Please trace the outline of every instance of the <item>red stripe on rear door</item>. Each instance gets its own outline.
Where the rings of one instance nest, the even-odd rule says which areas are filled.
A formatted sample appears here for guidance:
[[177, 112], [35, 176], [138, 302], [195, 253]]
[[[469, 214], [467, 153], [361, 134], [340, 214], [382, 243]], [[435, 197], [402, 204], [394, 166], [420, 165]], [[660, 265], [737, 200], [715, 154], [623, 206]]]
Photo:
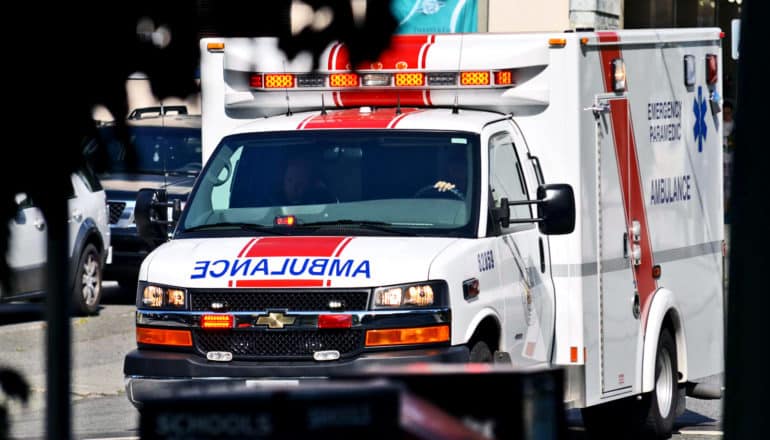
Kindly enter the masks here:
[[247, 253], [245, 257], [331, 257], [337, 247], [346, 237], [263, 237], [252, 246]]
[[[614, 79], [612, 76], [611, 64], [613, 59], [621, 58], [621, 53], [619, 45], [609, 45], [605, 46], [602, 46], [600, 51], [601, 59], [601, 65], [606, 92], [612, 92]], [[614, 32], [597, 32], [600, 43], [605, 43], [619, 42], [619, 36]]]
[[[637, 288], [639, 293], [643, 324], [646, 329], [649, 308], [653, 296], [657, 288], [657, 282], [652, 276], [653, 257], [646, 214], [640, 169], [632, 122], [630, 105], [628, 98], [610, 99], [610, 124], [612, 128], [620, 183], [623, 195], [623, 203], [627, 229], [631, 227], [632, 221], [639, 221], [641, 228], [641, 264], [632, 269]], [[620, 47], [616, 44], [601, 47], [600, 53], [602, 69], [606, 92], [610, 93], [613, 89], [613, 82], [611, 64], [613, 59], [622, 58]], [[613, 32], [598, 32], [599, 41], [603, 43], [619, 42], [619, 36]]]

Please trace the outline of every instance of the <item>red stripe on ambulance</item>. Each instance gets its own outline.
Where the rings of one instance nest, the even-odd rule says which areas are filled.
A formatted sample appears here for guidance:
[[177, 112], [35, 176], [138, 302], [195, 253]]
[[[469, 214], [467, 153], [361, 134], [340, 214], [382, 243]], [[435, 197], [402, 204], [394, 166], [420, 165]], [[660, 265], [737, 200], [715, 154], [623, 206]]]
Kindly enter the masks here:
[[[385, 50], [375, 62], [359, 64], [358, 68], [368, 70], [396, 70], [425, 68], [426, 64], [425, 60], [429, 48], [435, 41], [435, 35], [399, 35], [394, 37], [391, 46], [398, 49]], [[338, 44], [334, 46], [330, 52], [328, 64], [330, 70], [351, 70], [350, 56], [346, 46]]]
[[335, 100], [335, 104], [339, 106], [355, 107], [366, 106], [382, 106], [380, 107], [401, 105], [406, 106], [424, 106], [426, 103], [425, 93], [421, 90], [409, 89], [402, 90], [394, 89], [382, 90], [352, 90], [339, 92], [339, 103]]
[[323, 279], [253, 279], [251, 280], [236, 280], [236, 287], [244, 288], [274, 288], [297, 287], [323, 287]]
[[[657, 283], [652, 275], [653, 257], [644, 200], [639, 163], [634, 133], [631, 123], [630, 106], [627, 98], [610, 99], [610, 124], [612, 128], [618, 168], [619, 178], [623, 195], [623, 201], [627, 230], [630, 230], [633, 221], [639, 221], [641, 228], [641, 264], [632, 268], [640, 299], [642, 321], [645, 328], [649, 309], [654, 293], [657, 289]], [[609, 93], [613, 91], [613, 81], [611, 64], [614, 59], [622, 58], [619, 46], [615, 45], [609, 45], [601, 47], [600, 54], [605, 90]], [[599, 41], [603, 43], [619, 42], [618, 34], [611, 32], [598, 32]]]
[[314, 115], [310, 120], [303, 120], [298, 129], [338, 129], [342, 128], [373, 129], [379, 129], [394, 128], [397, 123], [407, 115], [418, 111], [418, 109], [410, 108], [401, 109], [401, 114], [397, 114], [395, 109], [382, 109], [368, 113], [361, 113], [359, 109], [350, 109], [338, 111], [324, 115]]
[[339, 244], [346, 239], [344, 237], [264, 237], [248, 250], [245, 256], [250, 258], [261, 257], [331, 257]]

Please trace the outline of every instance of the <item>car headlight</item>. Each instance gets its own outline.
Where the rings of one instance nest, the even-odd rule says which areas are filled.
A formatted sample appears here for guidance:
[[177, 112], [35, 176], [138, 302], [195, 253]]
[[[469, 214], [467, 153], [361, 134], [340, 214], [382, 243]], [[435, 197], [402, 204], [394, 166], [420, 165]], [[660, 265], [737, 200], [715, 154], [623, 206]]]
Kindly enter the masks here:
[[442, 306], [446, 305], [446, 283], [442, 282], [422, 282], [402, 285], [378, 287], [374, 291], [373, 307], [377, 308], [402, 308], [423, 307]]
[[139, 291], [137, 307], [158, 308], [185, 309], [187, 304], [187, 294], [185, 290], [179, 288], [149, 284], [140, 283], [138, 287]]

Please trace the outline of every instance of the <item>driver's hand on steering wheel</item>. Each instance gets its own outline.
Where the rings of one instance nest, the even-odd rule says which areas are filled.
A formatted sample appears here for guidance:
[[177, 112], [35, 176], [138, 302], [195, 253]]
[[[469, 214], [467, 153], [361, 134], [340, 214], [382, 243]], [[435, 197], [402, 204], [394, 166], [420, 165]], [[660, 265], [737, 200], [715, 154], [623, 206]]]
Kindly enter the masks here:
[[454, 189], [455, 189], [456, 185], [450, 182], [444, 181], [438, 181], [433, 185], [433, 189], [434, 188], [440, 192], [450, 191]]

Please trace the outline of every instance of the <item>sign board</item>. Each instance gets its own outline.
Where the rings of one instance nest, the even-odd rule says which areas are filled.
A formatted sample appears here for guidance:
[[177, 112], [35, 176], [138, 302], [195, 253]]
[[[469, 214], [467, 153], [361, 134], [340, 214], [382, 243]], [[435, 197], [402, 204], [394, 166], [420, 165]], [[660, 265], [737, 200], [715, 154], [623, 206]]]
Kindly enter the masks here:
[[464, 33], [477, 31], [477, 0], [391, 0], [391, 11], [399, 24], [396, 30], [396, 34], [423, 34], [446, 33]]

